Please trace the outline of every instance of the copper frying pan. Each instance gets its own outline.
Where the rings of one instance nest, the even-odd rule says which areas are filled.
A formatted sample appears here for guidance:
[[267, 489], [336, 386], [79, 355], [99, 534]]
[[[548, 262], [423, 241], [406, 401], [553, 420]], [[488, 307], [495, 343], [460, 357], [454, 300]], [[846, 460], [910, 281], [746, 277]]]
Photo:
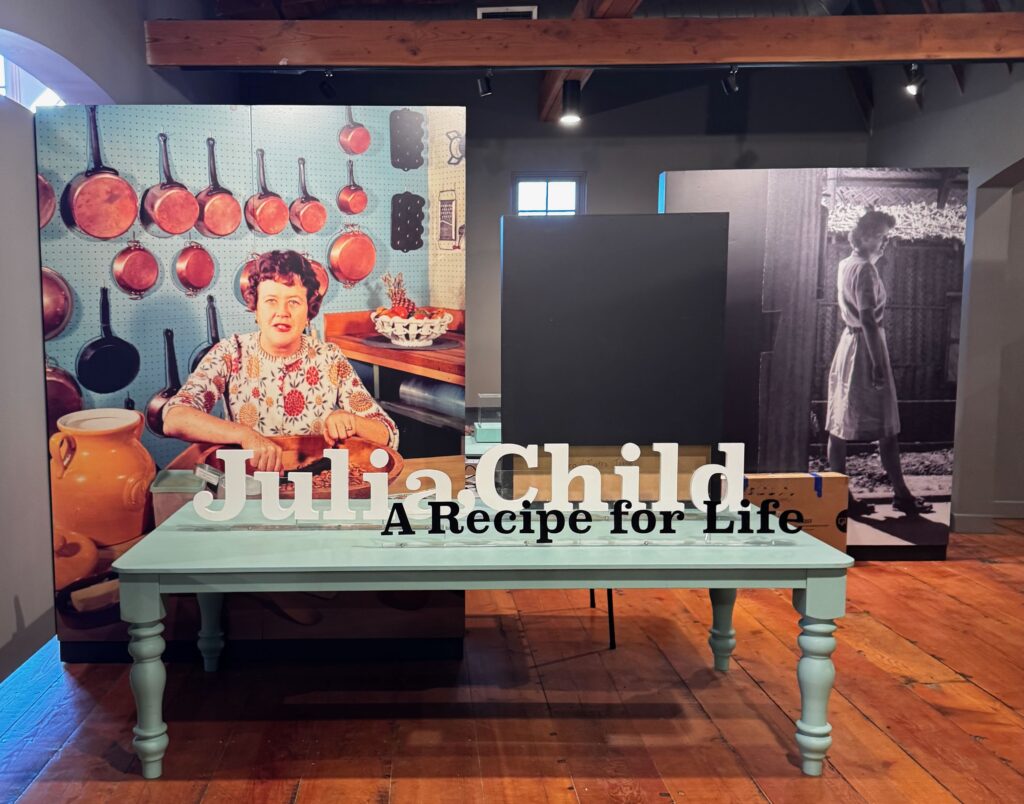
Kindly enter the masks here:
[[52, 186], [41, 174], [37, 174], [37, 186], [38, 206], [39, 228], [42, 229], [49, 223], [53, 216], [56, 208], [56, 200], [54, 191]]
[[43, 315], [44, 340], [49, 340], [61, 334], [71, 319], [73, 312], [73, 295], [70, 287], [66, 281], [59, 273], [48, 267], [42, 266], [42, 277]]
[[339, 133], [339, 144], [346, 153], [353, 155], [363, 154], [371, 145], [371, 136], [369, 130], [364, 126], [354, 121], [352, 113], [352, 108], [349, 104], [346, 108], [347, 123]]

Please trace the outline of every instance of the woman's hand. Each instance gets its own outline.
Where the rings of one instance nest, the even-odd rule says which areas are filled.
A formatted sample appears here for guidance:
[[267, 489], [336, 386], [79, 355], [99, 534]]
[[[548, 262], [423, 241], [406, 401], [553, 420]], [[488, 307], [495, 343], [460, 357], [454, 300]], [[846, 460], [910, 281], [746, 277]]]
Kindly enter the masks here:
[[336, 410], [329, 415], [324, 423], [323, 435], [326, 443], [331, 446], [356, 435], [357, 431], [357, 417], [352, 413], [340, 410]]
[[874, 363], [871, 368], [871, 381], [872, 385], [875, 389], [879, 389], [885, 386], [886, 382], [886, 373], [883, 366]]
[[248, 429], [239, 439], [240, 446], [244, 449], [253, 450], [253, 456], [250, 462], [256, 471], [264, 471], [281, 472], [283, 468], [282, 448], [273, 441], [252, 429]]

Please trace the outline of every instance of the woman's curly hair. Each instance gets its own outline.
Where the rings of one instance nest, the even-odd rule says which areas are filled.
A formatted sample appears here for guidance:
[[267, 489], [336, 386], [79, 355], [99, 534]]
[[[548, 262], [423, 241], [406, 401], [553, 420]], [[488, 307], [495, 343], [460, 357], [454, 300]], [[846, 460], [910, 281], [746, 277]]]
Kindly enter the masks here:
[[858, 221], [849, 234], [850, 245], [859, 252], [864, 250], [869, 241], [877, 240], [896, 226], [896, 220], [894, 216], [874, 209], [869, 209]]
[[276, 250], [263, 253], [257, 260], [256, 269], [250, 274], [248, 286], [243, 295], [247, 308], [251, 311], [255, 311], [258, 298], [258, 287], [261, 281], [272, 280], [287, 285], [294, 285], [296, 280], [307, 289], [308, 318], [313, 319], [319, 311], [322, 299], [319, 292], [319, 281], [309, 260], [297, 252], [289, 250], [281, 251]]

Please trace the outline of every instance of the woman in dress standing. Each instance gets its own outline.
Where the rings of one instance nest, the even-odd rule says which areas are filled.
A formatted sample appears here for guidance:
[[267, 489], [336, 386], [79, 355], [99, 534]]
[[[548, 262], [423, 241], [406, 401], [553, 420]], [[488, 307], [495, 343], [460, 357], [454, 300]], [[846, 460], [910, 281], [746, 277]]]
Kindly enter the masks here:
[[[933, 511], [930, 504], [912, 494], [903, 478], [898, 438], [900, 424], [894, 379], [883, 322], [887, 296], [876, 266], [884, 251], [896, 222], [894, 216], [870, 209], [858, 221], [848, 237], [854, 252], [839, 264], [837, 282], [838, 307], [844, 327], [833, 358], [828, 379], [828, 404], [826, 428], [829, 434], [828, 455], [830, 470], [846, 474], [847, 441], [877, 441], [882, 465], [893, 488], [893, 507], [911, 517]], [[849, 515], [872, 513], [873, 507], [850, 494]]]

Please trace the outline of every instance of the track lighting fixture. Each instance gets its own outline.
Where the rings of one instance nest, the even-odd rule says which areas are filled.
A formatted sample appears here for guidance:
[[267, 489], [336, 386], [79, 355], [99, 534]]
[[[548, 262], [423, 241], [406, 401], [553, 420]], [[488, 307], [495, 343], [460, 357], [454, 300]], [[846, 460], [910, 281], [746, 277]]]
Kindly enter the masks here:
[[726, 77], [722, 80], [721, 84], [724, 92], [728, 95], [737, 94], [740, 90], [738, 81], [739, 67], [734, 64], [730, 69]]
[[489, 68], [485, 74], [477, 79], [477, 83], [479, 98], [490, 96], [493, 92], [491, 81], [493, 77], [493, 71]]
[[581, 120], [581, 82], [578, 80], [564, 80], [562, 90], [562, 111], [559, 121], [562, 125], [573, 126], [579, 124]]
[[919, 95], [926, 80], [924, 76], [923, 71], [917, 63], [912, 63], [907, 70], [907, 80], [905, 86], [905, 91], [910, 95], [915, 97]]

